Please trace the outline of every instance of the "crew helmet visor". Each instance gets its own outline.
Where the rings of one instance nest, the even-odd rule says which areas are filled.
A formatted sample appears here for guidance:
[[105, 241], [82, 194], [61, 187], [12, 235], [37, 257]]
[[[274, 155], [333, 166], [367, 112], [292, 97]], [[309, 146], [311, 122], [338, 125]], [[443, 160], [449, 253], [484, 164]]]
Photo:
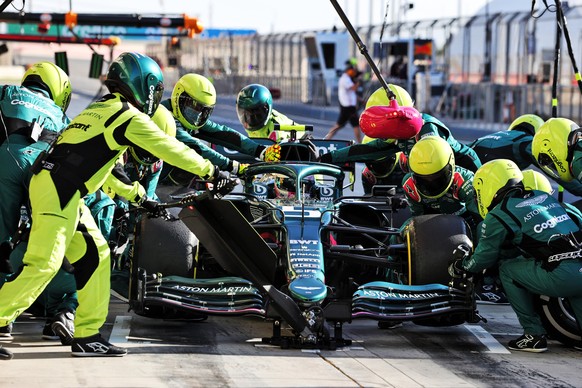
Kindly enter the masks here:
[[237, 112], [239, 119], [248, 130], [257, 130], [263, 128], [267, 124], [270, 114], [270, 110], [268, 104], [264, 104], [259, 106], [244, 108], [237, 106]]
[[452, 180], [454, 166], [448, 163], [443, 169], [435, 173], [428, 175], [424, 175], [413, 173], [413, 175], [416, 186], [420, 193], [426, 197], [433, 198], [441, 196], [448, 188]]
[[557, 167], [553, 160], [548, 154], [544, 153], [540, 153], [538, 156], [537, 160], [540, 167], [543, 171], [553, 178], [558, 179], [560, 179], [560, 175], [558, 171]]
[[190, 96], [183, 92], [179, 99], [179, 109], [186, 121], [195, 127], [198, 128], [202, 127], [208, 120], [215, 106], [208, 106], [200, 103], [191, 98]]

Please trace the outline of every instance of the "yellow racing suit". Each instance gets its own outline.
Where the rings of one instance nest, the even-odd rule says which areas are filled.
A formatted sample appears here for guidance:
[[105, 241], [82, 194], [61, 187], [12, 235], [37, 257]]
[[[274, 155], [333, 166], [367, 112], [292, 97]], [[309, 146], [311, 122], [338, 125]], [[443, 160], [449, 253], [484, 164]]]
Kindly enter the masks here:
[[23, 258], [24, 268], [14, 280], [5, 284], [0, 290], [0, 326], [6, 325], [29, 307], [60, 268], [65, 256], [73, 264], [78, 293], [79, 305], [75, 319], [75, 338], [81, 338], [96, 335], [105, 321], [108, 310], [110, 282], [110, 254], [107, 242], [103, 237], [83, 200], [84, 195], [94, 192], [104, 184], [122, 153], [130, 146], [139, 146], [157, 157], [205, 179], [214, 175], [214, 166], [183, 143], [165, 134], [149, 117], [134, 107], [118, 93], [106, 95], [79, 114], [62, 133], [32, 178], [30, 185], [30, 198], [33, 222], [27, 250]]

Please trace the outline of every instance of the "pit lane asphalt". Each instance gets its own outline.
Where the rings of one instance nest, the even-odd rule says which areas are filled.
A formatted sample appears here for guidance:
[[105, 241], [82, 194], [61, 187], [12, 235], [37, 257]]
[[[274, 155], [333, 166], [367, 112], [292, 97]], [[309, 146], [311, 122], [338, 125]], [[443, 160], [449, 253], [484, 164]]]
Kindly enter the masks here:
[[271, 323], [258, 318], [246, 317], [212, 317], [202, 322], [168, 321], [141, 317], [127, 311], [127, 304], [112, 297], [109, 317], [101, 333], [112, 342], [129, 349], [129, 354], [121, 358], [76, 358], [70, 356], [70, 347], [40, 339], [44, 321], [23, 316], [15, 322], [12, 341], [1, 342], [16, 355], [13, 360], [0, 362], [0, 387], [7, 387], [256, 387], [580, 387], [582, 352], [567, 348], [554, 341], [549, 341], [549, 351], [541, 354], [508, 351], [502, 344], [520, 334], [520, 328], [510, 307], [501, 305], [479, 305], [480, 313], [488, 319], [488, 323], [439, 328], [418, 326], [409, 322], [397, 329], [379, 330], [374, 321], [358, 320], [344, 326], [344, 337], [353, 340], [352, 346], [334, 351], [283, 349], [262, 344], [259, 338], [271, 335]]

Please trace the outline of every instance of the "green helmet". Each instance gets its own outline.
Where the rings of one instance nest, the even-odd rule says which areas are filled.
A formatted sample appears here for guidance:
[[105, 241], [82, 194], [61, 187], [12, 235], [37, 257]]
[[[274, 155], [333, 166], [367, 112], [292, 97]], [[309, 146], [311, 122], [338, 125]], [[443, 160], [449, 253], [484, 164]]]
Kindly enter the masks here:
[[237, 113], [239, 120], [245, 129], [249, 131], [254, 131], [259, 130], [266, 126], [271, 117], [272, 111], [272, 96], [270, 92], [265, 86], [258, 84], [250, 84], [241, 89], [237, 97], [236, 104]]
[[508, 130], [522, 129], [529, 133], [533, 136], [545, 121], [542, 118], [534, 114], [526, 114], [518, 117], [509, 125]]
[[523, 175], [516, 164], [512, 161], [508, 159], [496, 159], [483, 164], [477, 171], [473, 179], [473, 185], [475, 192], [480, 215], [485, 218], [486, 214], [496, 206], [505, 196], [508, 192], [519, 188], [523, 189]]
[[[174, 137], [176, 136], [176, 125], [174, 117], [170, 111], [162, 105], [160, 105], [153, 115], [151, 119], [163, 132], [169, 136]], [[160, 160], [158, 158], [142, 148], [135, 146], [131, 146], [129, 150], [134, 159], [139, 163], [143, 165], [150, 165]]]
[[537, 190], [547, 192], [548, 194], [552, 194], [554, 190], [549, 180], [545, 175], [538, 171], [531, 169], [527, 169], [522, 171], [523, 177], [523, 183], [525, 190]]
[[25, 73], [20, 84], [25, 87], [36, 86], [49, 93], [49, 97], [65, 112], [67, 109], [70, 102], [72, 90], [68, 75], [60, 68], [51, 62], [39, 62], [32, 65]]
[[580, 129], [576, 123], [566, 118], [551, 118], [544, 123], [538, 130], [533, 139], [532, 144], [532, 153], [539, 166], [545, 173], [554, 178], [563, 180], [567, 182], [572, 181], [574, 178], [571, 173], [570, 165], [572, 158], [571, 148], [576, 144], [580, 137], [581, 133]]
[[447, 141], [437, 136], [428, 136], [418, 141], [412, 148], [408, 157], [408, 164], [417, 188], [421, 195], [428, 198], [439, 198], [447, 191], [453, 182], [455, 166], [454, 152]]
[[[413, 107], [414, 102], [408, 92], [403, 88], [397, 85], [393, 84], [388, 84], [389, 89], [395, 94], [398, 105], [401, 106]], [[372, 106], [389, 106], [389, 99], [386, 92], [383, 87], [380, 87], [369, 97], [366, 103], [366, 109]]]
[[162, 71], [156, 62], [150, 57], [134, 52], [126, 52], [119, 55], [111, 64], [108, 70], [106, 79], [104, 83], [111, 93], [118, 92], [137, 108], [151, 117], [155, 112], [162, 98], [164, 88]]
[[204, 76], [192, 73], [183, 76], [179, 79], [174, 87], [171, 98], [172, 110], [174, 115], [187, 130], [194, 130], [204, 126], [211, 114], [216, 104], [216, 93], [214, 85]]

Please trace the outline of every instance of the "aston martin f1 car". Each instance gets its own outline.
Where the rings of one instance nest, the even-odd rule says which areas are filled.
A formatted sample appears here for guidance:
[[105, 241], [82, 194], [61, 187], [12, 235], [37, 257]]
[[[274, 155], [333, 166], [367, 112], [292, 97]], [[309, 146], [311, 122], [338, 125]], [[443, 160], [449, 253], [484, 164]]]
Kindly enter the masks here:
[[[172, 197], [176, 200], [171, 209], [175, 222], [143, 217], [136, 230], [131, 265], [130, 306], [138, 314], [151, 317], [186, 316], [203, 318], [209, 316], [260, 316], [272, 322], [273, 334], [262, 341], [285, 347], [337, 348], [352, 343], [342, 335], [343, 326], [355, 319], [372, 319], [382, 323], [410, 321], [420, 325], [448, 326], [483, 320], [477, 312], [472, 277], [451, 278], [447, 270], [454, 248], [462, 244], [471, 245], [470, 230], [462, 218], [454, 215], [428, 215], [415, 217], [403, 228], [398, 228], [408, 214], [393, 187], [378, 186], [367, 196], [344, 196], [345, 172], [341, 167], [315, 162], [313, 157], [303, 156], [296, 162], [260, 163], [249, 166], [242, 180], [242, 191], [230, 194], [219, 200], [213, 198], [206, 192], [196, 192]], [[542, 313], [556, 302], [552, 302], [539, 307]], [[284, 324], [290, 325], [291, 335], [284, 335]], [[301, 149], [289, 144], [298, 153]]]

